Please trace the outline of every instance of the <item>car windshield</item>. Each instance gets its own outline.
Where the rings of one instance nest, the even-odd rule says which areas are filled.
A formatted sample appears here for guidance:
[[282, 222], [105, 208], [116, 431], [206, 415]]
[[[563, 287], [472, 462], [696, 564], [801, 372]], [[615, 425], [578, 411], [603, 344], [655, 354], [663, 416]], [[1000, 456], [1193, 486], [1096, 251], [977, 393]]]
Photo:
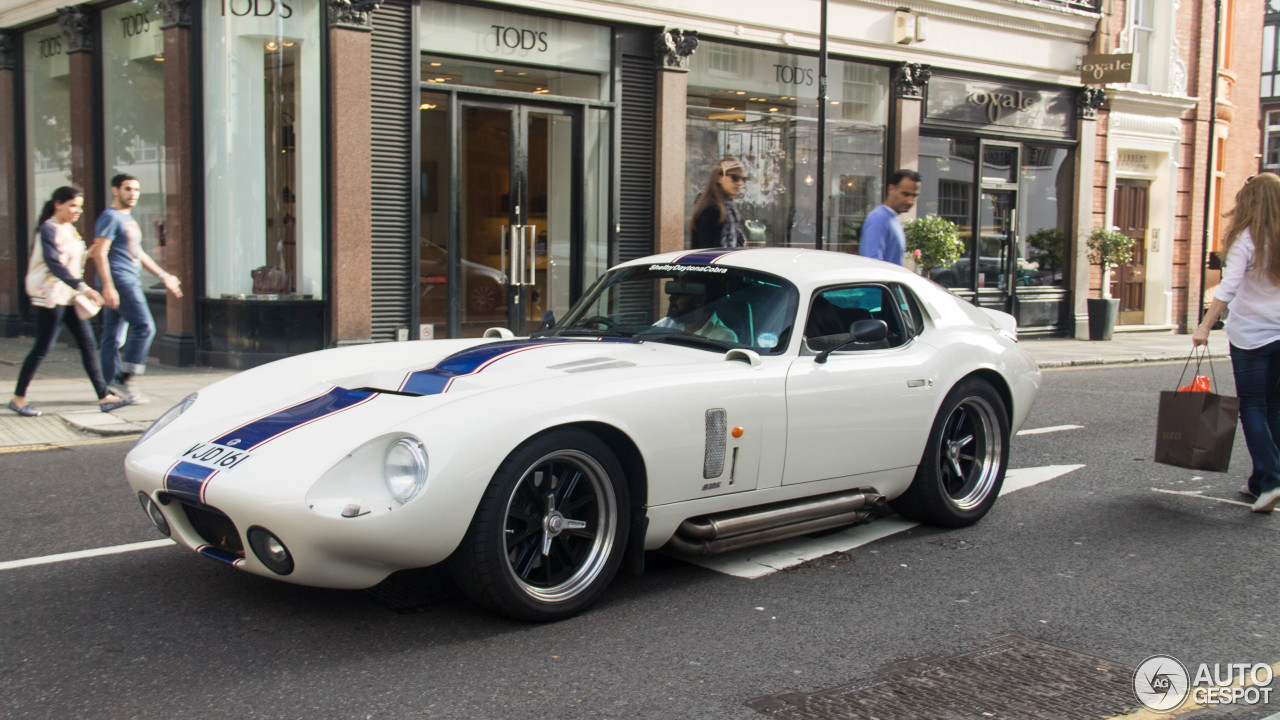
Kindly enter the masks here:
[[727, 266], [682, 264], [630, 265], [604, 274], [564, 318], [543, 335], [629, 337], [642, 341], [672, 342], [711, 349], [748, 348], [766, 355], [784, 352], [795, 320], [798, 294], [793, 284], [774, 275]]

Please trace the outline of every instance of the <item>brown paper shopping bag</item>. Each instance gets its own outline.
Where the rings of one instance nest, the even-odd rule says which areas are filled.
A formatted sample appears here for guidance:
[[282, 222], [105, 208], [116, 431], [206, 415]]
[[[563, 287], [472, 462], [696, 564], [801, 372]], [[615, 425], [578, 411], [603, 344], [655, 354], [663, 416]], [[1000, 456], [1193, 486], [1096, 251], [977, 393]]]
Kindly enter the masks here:
[[[1228, 469], [1239, 413], [1239, 398], [1209, 392], [1208, 391], [1161, 391], [1159, 399], [1155, 461], [1184, 468], [1224, 472]], [[1199, 375], [1199, 357], [1195, 375]]]

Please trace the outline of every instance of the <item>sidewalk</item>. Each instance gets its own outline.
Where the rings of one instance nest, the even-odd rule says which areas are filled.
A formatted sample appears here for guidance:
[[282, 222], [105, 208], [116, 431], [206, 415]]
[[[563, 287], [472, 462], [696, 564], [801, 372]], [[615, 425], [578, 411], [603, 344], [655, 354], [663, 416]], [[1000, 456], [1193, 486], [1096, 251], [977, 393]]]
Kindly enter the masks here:
[[[150, 403], [125, 407], [112, 413], [99, 412], [91, 385], [84, 374], [77, 349], [60, 342], [41, 366], [28, 391], [28, 400], [45, 414], [37, 418], [23, 418], [4, 408], [11, 396], [22, 362], [31, 347], [32, 337], [0, 338], [0, 448], [76, 441], [101, 436], [141, 434], [157, 418], [188, 395], [220, 379], [233, 375], [234, 371], [206, 368], [176, 368], [159, 364], [154, 358], [148, 364], [148, 371], [135, 381]], [[1100, 342], [1071, 339], [1028, 339], [1021, 342], [1042, 368], [1185, 359], [1191, 347], [1190, 336], [1163, 332], [1117, 332], [1112, 341]], [[1209, 345], [1213, 356], [1225, 358], [1228, 352], [1225, 332], [1212, 332]]]

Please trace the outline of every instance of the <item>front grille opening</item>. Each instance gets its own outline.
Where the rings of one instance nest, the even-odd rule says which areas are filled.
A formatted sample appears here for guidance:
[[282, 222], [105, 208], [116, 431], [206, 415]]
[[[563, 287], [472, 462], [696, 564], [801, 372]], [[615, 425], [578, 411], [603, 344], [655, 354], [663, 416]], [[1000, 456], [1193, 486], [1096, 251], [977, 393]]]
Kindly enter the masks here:
[[244, 550], [240, 536], [233, 522], [224, 514], [210, 507], [181, 501], [182, 508], [195, 532], [207, 543], [216, 548], [239, 557], [244, 557]]

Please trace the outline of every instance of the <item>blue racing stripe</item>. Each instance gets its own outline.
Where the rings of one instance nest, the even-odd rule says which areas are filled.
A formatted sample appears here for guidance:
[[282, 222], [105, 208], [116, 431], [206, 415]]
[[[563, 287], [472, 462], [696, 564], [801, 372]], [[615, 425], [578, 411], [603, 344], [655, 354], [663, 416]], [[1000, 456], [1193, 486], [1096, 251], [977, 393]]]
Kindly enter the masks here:
[[743, 248], [717, 248], [694, 251], [676, 258], [675, 263], [684, 264], [710, 264], [728, 254], [741, 251]]
[[444, 392], [453, 378], [478, 372], [485, 364], [508, 354], [547, 345], [568, 342], [597, 342], [603, 340], [630, 342], [630, 338], [604, 338], [594, 339], [550, 337], [544, 338], [501, 341], [477, 346], [460, 351], [444, 358], [434, 367], [411, 373], [401, 385], [400, 391], [420, 395], [440, 394]]
[[203, 546], [197, 549], [199, 553], [205, 556], [234, 566], [243, 559], [240, 555], [211, 546]]
[[178, 498], [199, 503], [203, 503], [201, 492], [204, 485], [209, 478], [218, 471], [216, 470], [184, 461], [180, 461], [165, 474], [164, 483], [166, 490]]
[[290, 430], [328, 415], [351, 407], [375, 395], [371, 391], [334, 388], [325, 394], [251, 422], [214, 440], [218, 444], [226, 445], [248, 451]]

